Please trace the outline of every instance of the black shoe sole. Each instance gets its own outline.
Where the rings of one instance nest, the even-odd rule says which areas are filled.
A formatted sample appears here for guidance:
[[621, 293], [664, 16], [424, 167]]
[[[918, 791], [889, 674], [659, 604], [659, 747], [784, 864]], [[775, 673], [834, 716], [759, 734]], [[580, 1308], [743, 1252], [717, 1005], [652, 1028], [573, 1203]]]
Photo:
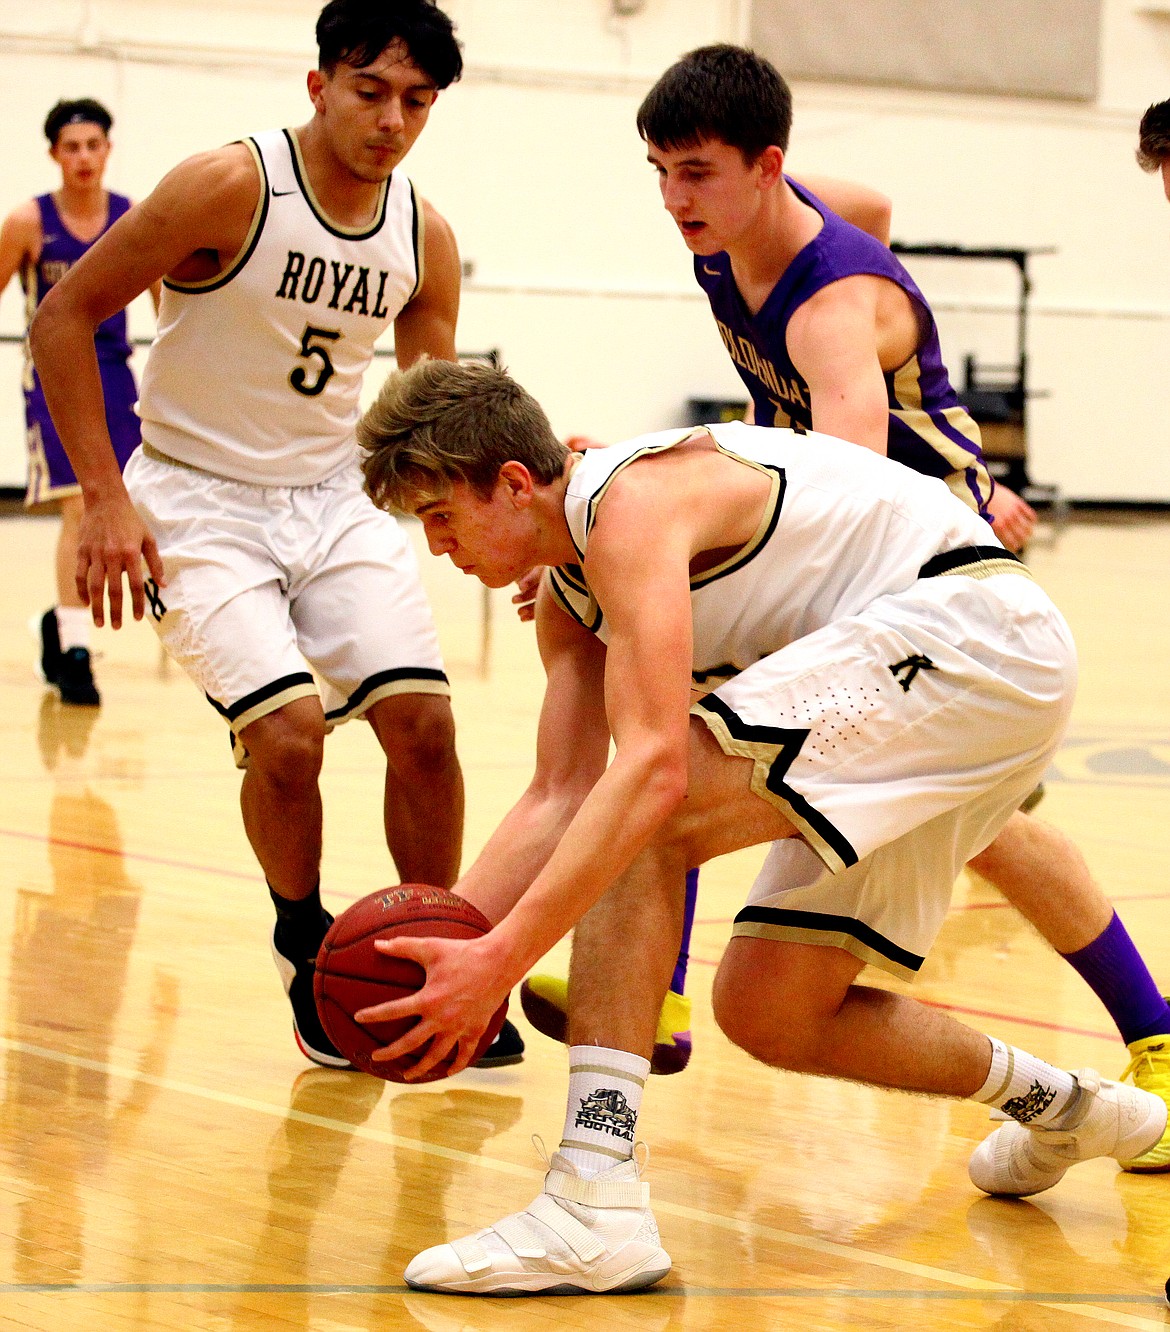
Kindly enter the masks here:
[[508, 1066], [522, 1062], [524, 1058], [524, 1042], [515, 1026], [509, 1021], [505, 1020], [497, 1036], [486, 1052], [472, 1067], [487, 1069]]

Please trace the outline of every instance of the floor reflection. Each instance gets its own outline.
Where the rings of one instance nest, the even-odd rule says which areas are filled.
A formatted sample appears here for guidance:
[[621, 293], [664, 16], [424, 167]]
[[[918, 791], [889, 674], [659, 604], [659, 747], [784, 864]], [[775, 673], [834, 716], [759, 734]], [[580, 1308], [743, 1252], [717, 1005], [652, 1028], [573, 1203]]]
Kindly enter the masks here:
[[[3, 1109], [10, 1168], [29, 1188], [18, 1208], [13, 1277], [19, 1282], [60, 1281], [79, 1277], [83, 1268], [86, 1221], [83, 1198], [86, 1182], [98, 1174], [111, 1153], [126, 1150], [126, 1138], [155, 1092], [143, 1081], [113, 1083], [104, 1067], [110, 1057], [127, 978], [141, 899], [141, 885], [126, 873], [119, 825], [112, 806], [88, 786], [85, 760], [99, 710], [63, 707], [53, 693], [44, 695], [38, 719], [38, 744], [43, 764], [53, 779], [48, 831], [49, 883], [21, 884], [16, 889], [5, 1030], [12, 1043], [6, 1055]], [[175, 977], [160, 971], [153, 978], [150, 1029], [137, 1064], [141, 1072], [161, 1071], [178, 1007]]]

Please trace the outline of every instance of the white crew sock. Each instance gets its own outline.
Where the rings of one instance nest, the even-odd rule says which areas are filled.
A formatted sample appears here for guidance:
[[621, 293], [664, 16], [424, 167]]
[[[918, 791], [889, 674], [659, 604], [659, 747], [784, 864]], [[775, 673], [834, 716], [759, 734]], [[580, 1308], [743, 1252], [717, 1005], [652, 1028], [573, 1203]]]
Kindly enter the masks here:
[[971, 1098], [1004, 1112], [1025, 1126], [1061, 1127], [1066, 1118], [1075, 1120], [1081, 1092], [1073, 1074], [1058, 1068], [1028, 1053], [989, 1037], [992, 1048], [991, 1068], [985, 1083]]
[[61, 651], [66, 652], [73, 648], [89, 648], [91, 639], [91, 629], [92, 619], [90, 610], [85, 607], [66, 607], [58, 606], [55, 612], [58, 628]]
[[648, 1060], [625, 1051], [593, 1046], [572, 1046], [569, 1051], [570, 1077], [567, 1112], [560, 1151], [585, 1176], [593, 1176], [633, 1156], [637, 1118], [650, 1065]]

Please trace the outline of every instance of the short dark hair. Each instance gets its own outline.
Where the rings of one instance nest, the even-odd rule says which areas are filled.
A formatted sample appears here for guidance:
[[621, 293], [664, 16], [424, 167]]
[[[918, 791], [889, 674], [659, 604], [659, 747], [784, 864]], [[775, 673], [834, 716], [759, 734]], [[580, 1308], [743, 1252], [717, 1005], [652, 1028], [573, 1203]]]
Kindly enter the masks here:
[[431, 0], [330, 0], [319, 16], [316, 29], [320, 68], [329, 73], [341, 62], [360, 69], [374, 62], [390, 45], [400, 41], [406, 46], [412, 60], [442, 89], [459, 79], [462, 72], [461, 44], [455, 38], [453, 21]]
[[61, 100], [56, 103], [48, 114], [44, 124], [44, 132], [51, 146], [55, 146], [61, 131], [66, 125], [78, 123], [96, 124], [107, 136], [113, 123], [113, 118], [109, 111], [99, 102], [90, 98], [68, 100]]
[[1170, 157], [1170, 99], [1148, 107], [1141, 120], [1139, 128], [1139, 145], [1136, 151], [1137, 161], [1143, 170], [1149, 172], [1157, 171], [1163, 162]]
[[643, 101], [637, 114], [637, 127], [644, 141], [665, 149], [691, 148], [706, 139], [717, 138], [739, 149], [751, 160], [771, 144], [787, 151], [792, 115], [791, 91], [781, 75], [770, 62], [749, 49], [727, 44], [715, 44], [698, 48], [685, 55], [663, 74]]

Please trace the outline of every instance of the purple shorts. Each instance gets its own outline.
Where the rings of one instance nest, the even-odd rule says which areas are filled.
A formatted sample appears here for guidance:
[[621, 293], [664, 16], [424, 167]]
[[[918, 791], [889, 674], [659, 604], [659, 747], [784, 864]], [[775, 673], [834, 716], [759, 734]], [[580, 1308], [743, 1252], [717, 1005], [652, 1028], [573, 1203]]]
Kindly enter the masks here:
[[[26, 433], [29, 458], [28, 482], [25, 499], [25, 507], [32, 507], [80, 493], [78, 482], [48, 410], [38, 376], [34, 376], [34, 388], [25, 391]], [[120, 468], [124, 468], [130, 456], [140, 443], [140, 421], [133, 409], [138, 395], [133, 373], [125, 362], [99, 362], [104, 395], [107, 425]]]

